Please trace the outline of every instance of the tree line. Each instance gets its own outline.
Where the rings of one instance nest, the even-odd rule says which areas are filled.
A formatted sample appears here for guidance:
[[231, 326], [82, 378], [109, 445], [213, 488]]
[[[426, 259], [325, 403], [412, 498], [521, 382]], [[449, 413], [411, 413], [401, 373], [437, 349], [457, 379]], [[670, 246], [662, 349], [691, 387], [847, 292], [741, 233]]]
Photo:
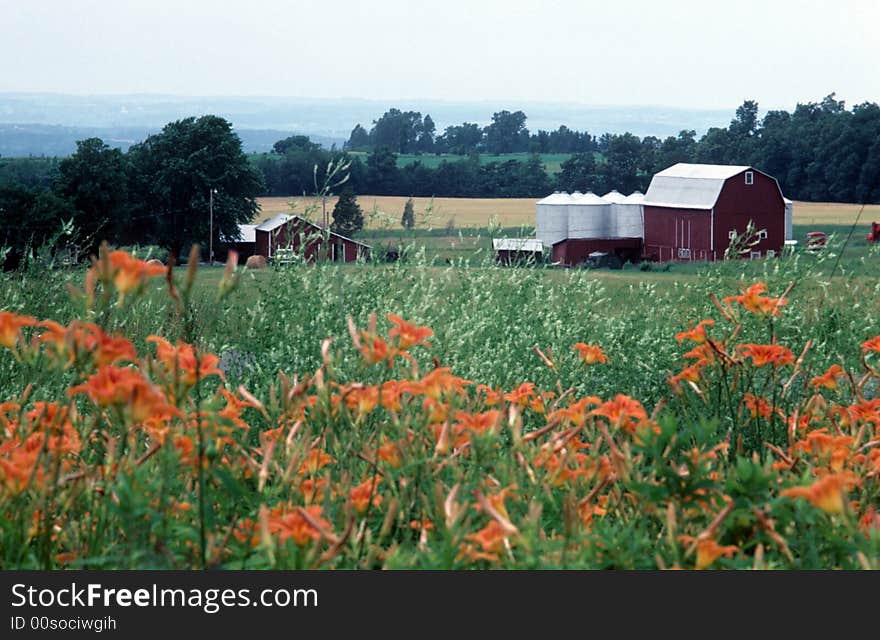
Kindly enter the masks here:
[[351, 151], [370, 151], [384, 147], [395, 153], [431, 153], [464, 155], [475, 152], [494, 154], [517, 153], [579, 153], [599, 150], [597, 140], [587, 132], [573, 131], [563, 124], [555, 131], [540, 130], [532, 135], [526, 127], [527, 115], [521, 110], [512, 112], [505, 110], [494, 113], [490, 124], [484, 127], [474, 123], [465, 122], [459, 125], [450, 125], [438, 136], [434, 122], [429, 113], [422, 117], [420, 112], [391, 108], [373, 123], [368, 132], [360, 123], [354, 127], [344, 148]]
[[[810, 201], [880, 202], [880, 105], [867, 101], [849, 109], [833, 93], [819, 101], [798, 104], [793, 111], [771, 110], [760, 119], [758, 102], [748, 99], [738, 108], [728, 126], [711, 128], [700, 138], [693, 129], [662, 139], [651, 135], [641, 138], [630, 133], [595, 136], [561, 127], [554, 132], [529, 133], [524, 112], [497, 111], [486, 128], [470, 123], [447, 127], [443, 134], [433, 137], [434, 124], [428, 115], [391, 109], [375, 121], [369, 132], [357, 125], [345, 149], [370, 151], [365, 164], [353, 161], [352, 177], [359, 192], [392, 195], [424, 195], [474, 197], [538, 197], [553, 189], [603, 192], [615, 188], [622, 192], [646, 189], [653, 174], [678, 162], [751, 165], [777, 178], [787, 197]], [[535, 156], [523, 161], [478, 163], [479, 153], [572, 153], [555, 176], [548, 176]], [[397, 153], [430, 153], [463, 155], [460, 159], [444, 159], [436, 169], [425, 166], [418, 158], [400, 169], [392, 161]], [[266, 179], [270, 189], [279, 183]]]
[[[210, 204], [213, 200], [215, 243], [237, 238], [238, 224], [250, 222], [258, 209], [256, 198], [261, 195], [286, 196], [315, 193], [323, 183], [329, 162], [348, 164], [347, 194], [456, 197], [541, 197], [553, 190], [604, 192], [614, 188], [626, 193], [646, 189], [654, 173], [678, 162], [752, 165], [777, 178], [787, 197], [809, 201], [880, 202], [880, 106], [869, 101], [848, 109], [833, 93], [818, 102], [799, 103], [793, 111], [773, 110], [759, 118], [758, 103], [748, 100], [738, 108], [728, 126], [709, 129], [700, 139], [692, 129], [664, 139], [627, 133], [597, 136], [560, 127], [557, 132], [529, 134], [524, 112], [494, 113], [492, 124], [483, 128], [465, 124], [435, 136], [433, 120], [416, 112], [387, 111], [368, 132], [353, 133], [346, 150], [325, 149], [305, 136], [290, 136], [275, 143], [272, 154], [245, 154], [229, 122], [215, 115], [174, 121], [124, 153], [95, 138], [79, 141], [74, 155], [61, 159], [32, 158], [0, 159], [0, 249], [15, 261], [28, 246], [39, 246], [65, 225], [77, 230], [79, 246], [90, 252], [104, 238], [115, 244], [157, 244], [179, 255], [194, 241], [208, 245]], [[400, 167], [397, 151], [423, 153], [455, 148], [434, 167], [417, 158]], [[557, 173], [548, 173], [538, 152], [558, 151], [565, 140], [571, 150]], [[521, 152], [525, 144], [532, 153], [520, 158], [486, 161], [480, 154]], [[365, 155], [350, 152], [361, 143], [371, 150]]]
[[78, 141], [75, 154], [60, 160], [32, 159], [0, 160], [0, 247], [6, 254], [6, 266], [15, 265], [29, 248], [41, 247], [64, 227], [75, 230], [76, 237], [67, 239], [89, 255], [103, 239], [117, 245], [155, 244], [181, 256], [194, 241], [208, 246], [211, 208], [213, 211], [214, 244], [238, 237], [238, 224], [250, 222], [258, 210], [256, 197], [266, 190], [262, 174], [252, 166], [229, 122], [215, 115], [174, 121], [124, 153], [96, 137]]

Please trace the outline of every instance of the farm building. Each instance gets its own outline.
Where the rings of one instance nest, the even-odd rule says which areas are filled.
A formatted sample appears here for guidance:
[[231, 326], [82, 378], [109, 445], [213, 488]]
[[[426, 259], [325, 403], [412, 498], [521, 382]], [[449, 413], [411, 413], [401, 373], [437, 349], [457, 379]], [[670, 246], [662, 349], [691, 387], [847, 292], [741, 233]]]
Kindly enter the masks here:
[[625, 261], [645, 258], [660, 261], [721, 259], [733, 232], [742, 233], [750, 220], [761, 233], [760, 243], [752, 249], [752, 258], [781, 252], [784, 241], [791, 238], [791, 202], [784, 200], [778, 184], [774, 178], [751, 167], [679, 163], [654, 175], [646, 195], [638, 192], [626, 196], [614, 190], [604, 195], [557, 192], [539, 201], [536, 206], [536, 235], [546, 249], [551, 249], [553, 262], [570, 266], [586, 262], [592, 253], [606, 253]]
[[[292, 254], [300, 256], [307, 262], [315, 261], [321, 252], [326, 233], [322, 227], [297, 215], [279, 214], [257, 225], [240, 225], [242, 240], [234, 244], [240, 256], [261, 255], [269, 260]], [[337, 233], [329, 232], [329, 244], [328, 259], [337, 262], [354, 262], [360, 257], [369, 257], [370, 246]]]
[[541, 262], [543, 257], [543, 246], [540, 240], [532, 238], [497, 238], [492, 240], [493, 250], [497, 264], [537, 263]]
[[748, 166], [707, 165], [679, 163], [656, 174], [653, 178], [644, 199], [644, 256], [661, 261], [680, 260], [720, 260], [734, 233], [742, 233], [751, 219], [762, 235], [760, 242], [752, 249], [752, 258], [781, 252], [785, 238], [785, 204], [781, 190], [775, 178]]
[[614, 191], [601, 197], [591, 192], [569, 194], [557, 192], [537, 202], [536, 235], [545, 248], [550, 249], [553, 262], [568, 265], [584, 263], [592, 253], [612, 253], [622, 260], [635, 260], [641, 255], [642, 239], [642, 206], [638, 192], [626, 197]]

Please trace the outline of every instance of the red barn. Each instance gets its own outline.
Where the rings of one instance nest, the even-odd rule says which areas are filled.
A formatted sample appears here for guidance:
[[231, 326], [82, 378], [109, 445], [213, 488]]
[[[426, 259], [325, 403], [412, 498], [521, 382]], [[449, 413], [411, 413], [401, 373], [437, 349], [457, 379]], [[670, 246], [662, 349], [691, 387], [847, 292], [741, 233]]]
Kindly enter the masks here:
[[753, 248], [751, 258], [781, 253], [785, 238], [785, 205], [781, 190], [775, 178], [748, 166], [735, 166], [679, 163], [656, 174], [653, 178], [644, 199], [644, 252], [646, 257], [661, 261], [715, 260], [722, 259], [733, 232], [742, 233], [750, 220], [759, 232], [760, 242]]
[[[354, 262], [360, 257], [368, 258], [370, 249], [367, 245], [337, 233], [331, 232], [327, 233], [322, 227], [297, 215], [279, 214], [255, 226], [253, 230], [254, 254], [261, 255], [268, 259], [277, 258], [280, 249], [285, 254], [291, 252], [304, 258], [306, 262], [313, 262], [321, 253], [325, 237], [329, 237], [328, 259], [337, 262]], [[242, 229], [242, 236], [249, 239], [250, 230]]]

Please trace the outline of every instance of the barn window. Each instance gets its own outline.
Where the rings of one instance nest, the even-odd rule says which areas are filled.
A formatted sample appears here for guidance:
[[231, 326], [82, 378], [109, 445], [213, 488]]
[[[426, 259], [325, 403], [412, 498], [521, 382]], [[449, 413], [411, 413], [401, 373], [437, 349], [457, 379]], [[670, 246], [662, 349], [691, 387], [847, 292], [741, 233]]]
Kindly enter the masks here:
[[745, 174], [745, 184], [748, 185], [752, 185], [754, 182], [754, 173], [751, 171], [747, 171]]
[[736, 230], [735, 229], [729, 231], [728, 236], [731, 240], [735, 238], [737, 234]]
[[760, 239], [765, 239], [769, 236], [766, 229], [761, 229], [763, 230], [758, 231], [757, 237]]
[[751, 251], [750, 256], [751, 259], [761, 258], [761, 252], [759, 251]]

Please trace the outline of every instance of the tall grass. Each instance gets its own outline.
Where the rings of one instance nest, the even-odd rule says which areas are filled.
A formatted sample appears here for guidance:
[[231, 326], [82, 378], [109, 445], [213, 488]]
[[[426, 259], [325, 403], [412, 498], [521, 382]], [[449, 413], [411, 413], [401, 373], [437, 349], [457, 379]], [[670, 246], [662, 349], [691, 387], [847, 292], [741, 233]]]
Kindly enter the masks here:
[[[71, 362], [60, 356], [38, 325], [28, 323], [0, 354], [0, 402], [9, 401], [3, 419], [0, 557], [3, 567], [518, 567], [875, 567], [879, 550], [875, 443], [880, 425], [875, 356], [861, 345], [880, 333], [880, 284], [848, 259], [832, 278], [833, 249], [825, 255], [703, 266], [666, 273], [492, 267], [487, 261], [439, 266], [428, 261], [392, 264], [295, 266], [244, 273], [232, 292], [228, 270], [172, 271], [172, 291], [158, 276], [117, 303], [110, 266], [97, 274], [32, 269], [3, 276], [0, 310], [66, 324], [64, 345], [79, 344], [75, 318], [96, 321], [104, 333], [129, 338], [134, 351], [114, 361], [135, 388], [156, 388], [171, 407], [144, 422], [134, 408], [140, 396], [106, 399], [96, 378], [103, 370], [100, 347], [84, 347]], [[715, 345], [694, 382], [669, 383], [687, 365], [688, 331], [705, 318]], [[788, 300], [778, 316], [711, 299], [737, 295], [757, 280]], [[794, 359], [768, 368], [751, 362], [747, 347], [752, 344], [789, 345]], [[836, 363], [851, 375], [828, 392], [810, 382]], [[410, 346], [390, 313], [431, 330]], [[599, 345], [608, 362], [585, 365], [574, 344]], [[148, 338], [154, 335], [185, 343], [165, 353]], [[69, 420], [51, 418], [41, 401], [67, 409]], [[96, 285], [94, 301], [80, 289]]]

